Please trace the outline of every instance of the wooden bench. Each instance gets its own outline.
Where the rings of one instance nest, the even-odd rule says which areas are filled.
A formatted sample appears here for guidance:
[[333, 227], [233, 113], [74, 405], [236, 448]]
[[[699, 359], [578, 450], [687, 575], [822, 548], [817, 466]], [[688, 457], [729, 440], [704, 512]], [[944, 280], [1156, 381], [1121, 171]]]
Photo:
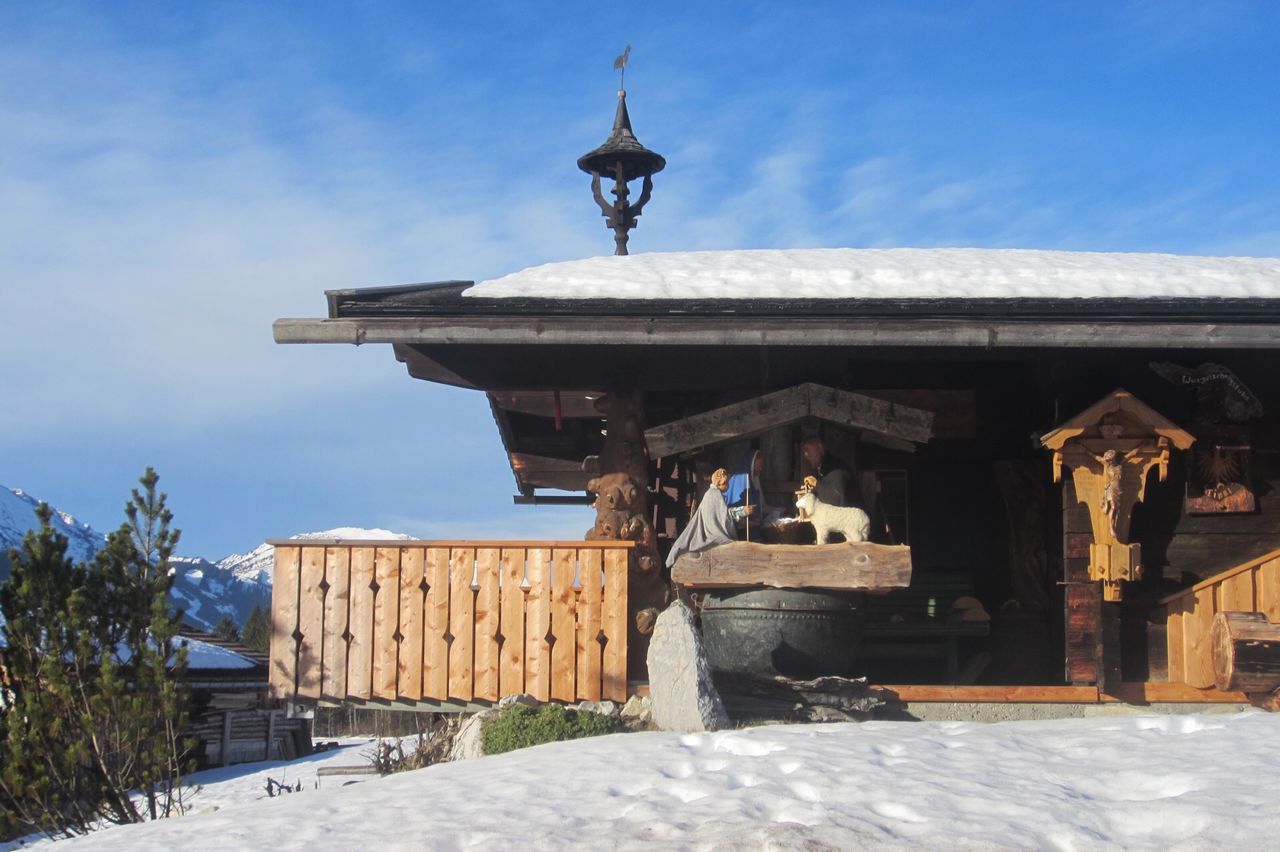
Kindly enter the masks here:
[[974, 595], [971, 582], [951, 576], [935, 577], [916, 575], [908, 587], [870, 595], [862, 643], [858, 652], [859, 659], [941, 658], [945, 660], [947, 683], [957, 683], [960, 669], [960, 640], [987, 637], [990, 632], [990, 621], [967, 621], [952, 617], [952, 606], [958, 598]]

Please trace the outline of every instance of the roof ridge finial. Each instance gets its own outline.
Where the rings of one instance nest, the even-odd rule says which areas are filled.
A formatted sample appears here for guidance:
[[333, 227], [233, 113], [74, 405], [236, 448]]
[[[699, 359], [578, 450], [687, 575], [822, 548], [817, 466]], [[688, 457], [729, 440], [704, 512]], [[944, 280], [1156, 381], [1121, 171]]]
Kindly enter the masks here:
[[[637, 225], [636, 221], [650, 198], [652, 190], [652, 175], [665, 167], [665, 158], [639, 144], [632, 128], [626, 101], [625, 88], [620, 88], [612, 131], [602, 145], [578, 159], [579, 169], [592, 175], [593, 196], [606, 220], [606, 227], [614, 231], [616, 255], [627, 255], [628, 232]], [[643, 184], [640, 196], [634, 203], [630, 201], [627, 182], [642, 177]], [[614, 59], [614, 67], [624, 75], [631, 51], [629, 43], [624, 51]], [[612, 202], [604, 197], [601, 184], [603, 175], [613, 179]]]

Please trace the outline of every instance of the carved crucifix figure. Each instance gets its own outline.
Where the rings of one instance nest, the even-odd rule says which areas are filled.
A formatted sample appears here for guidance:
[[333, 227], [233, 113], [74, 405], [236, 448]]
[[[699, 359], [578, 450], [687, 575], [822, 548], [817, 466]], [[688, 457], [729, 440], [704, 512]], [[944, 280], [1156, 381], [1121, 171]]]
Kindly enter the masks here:
[[1101, 465], [1103, 482], [1100, 508], [1110, 521], [1110, 528], [1112, 536], [1118, 536], [1117, 525], [1122, 499], [1123, 462], [1119, 460], [1119, 453], [1114, 449], [1109, 449], [1098, 459]]
[[1089, 571], [1092, 579], [1102, 581], [1105, 601], [1121, 600], [1121, 581], [1141, 579], [1141, 546], [1129, 541], [1129, 528], [1134, 504], [1143, 501], [1148, 473], [1156, 467], [1161, 481], [1165, 480], [1171, 448], [1187, 449], [1195, 438], [1120, 389], [1042, 438], [1043, 445], [1054, 452], [1053, 465], [1055, 481], [1060, 480], [1063, 466], [1069, 467], [1078, 499], [1089, 507], [1092, 534]]
[[[1121, 456], [1117, 449], [1108, 449], [1100, 456], [1094, 456], [1101, 468], [1102, 485], [1099, 507], [1108, 520], [1111, 536], [1118, 540], [1127, 539], [1127, 530], [1121, 531], [1121, 520], [1127, 510], [1125, 496], [1125, 463], [1141, 453], [1141, 448], [1137, 448]], [[1139, 474], [1140, 481], [1145, 481], [1145, 474], [1151, 465], [1146, 465]], [[1161, 480], [1165, 476], [1162, 469]]]

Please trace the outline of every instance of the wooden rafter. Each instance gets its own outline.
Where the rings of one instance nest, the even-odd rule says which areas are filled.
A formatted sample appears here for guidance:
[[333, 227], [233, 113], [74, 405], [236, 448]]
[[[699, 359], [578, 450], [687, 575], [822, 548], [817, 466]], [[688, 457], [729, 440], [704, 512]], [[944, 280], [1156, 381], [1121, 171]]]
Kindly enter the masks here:
[[796, 386], [691, 416], [646, 430], [645, 436], [650, 455], [660, 457], [751, 436], [813, 416], [852, 429], [863, 430], [896, 439], [920, 443], [927, 442], [932, 435], [933, 414], [928, 411], [811, 383]]

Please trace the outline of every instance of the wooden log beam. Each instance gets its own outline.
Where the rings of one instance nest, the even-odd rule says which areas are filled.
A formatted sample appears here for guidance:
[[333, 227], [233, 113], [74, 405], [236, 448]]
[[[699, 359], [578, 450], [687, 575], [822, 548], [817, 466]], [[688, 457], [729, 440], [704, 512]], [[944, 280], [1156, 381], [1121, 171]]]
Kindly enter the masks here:
[[651, 456], [663, 457], [700, 447], [755, 435], [810, 417], [816, 417], [849, 428], [864, 430], [922, 444], [931, 438], [933, 416], [930, 412], [812, 383], [799, 385], [698, 414], [649, 429], [644, 434]]
[[890, 685], [873, 686], [887, 702], [1009, 703], [1099, 703], [1099, 690], [1093, 686], [999, 686], [947, 685]]
[[1269, 693], [1280, 688], [1280, 624], [1271, 624], [1263, 613], [1255, 612], [1219, 612], [1214, 617], [1211, 633], [1215, 685], [1219, 690], [1252, 693]]
[[737, 346], [747, 342], [759, 346], [867, 346], [1007, 348], [1040, 347], [1102, 349], [1129, 348], [1280, 349], [1280, 325], [1274, 322], [1189, 322], [1080, 320], [1076, 321], [965, 319], [851, 319], [847, 317], [776, 319], [730, 315], [723, 318], [688, 317], [526, 316], [363, 318], [280, 318], [272, 326], [276, 344], [326, 343], [335, 344], [449, 344], [651, 346], [656, 343], [685, 346]]
[[910, 547], [874, 544], [866, 542], [819, 545], [769, 545], [752, 542], [734, 542], [695, 553], [681, 554], [672, 569], [671, 576], [674, 583], [694, 588], [729, 588], [751, 586], [798, 589], [813, 588], [848, 590], [872, 590], [907, 587], [910, 582], [912, 569]]
[[1100, 702], [1117, 702], [1135, 704], [1164, 703], [1249, 703], [1249, 697], [1241, 692], [1224, 692], [1213, 688], [1199, 689], [1184, 683], [1175, 683], [1132, 682], [1124, 683], [1100, 695]]

